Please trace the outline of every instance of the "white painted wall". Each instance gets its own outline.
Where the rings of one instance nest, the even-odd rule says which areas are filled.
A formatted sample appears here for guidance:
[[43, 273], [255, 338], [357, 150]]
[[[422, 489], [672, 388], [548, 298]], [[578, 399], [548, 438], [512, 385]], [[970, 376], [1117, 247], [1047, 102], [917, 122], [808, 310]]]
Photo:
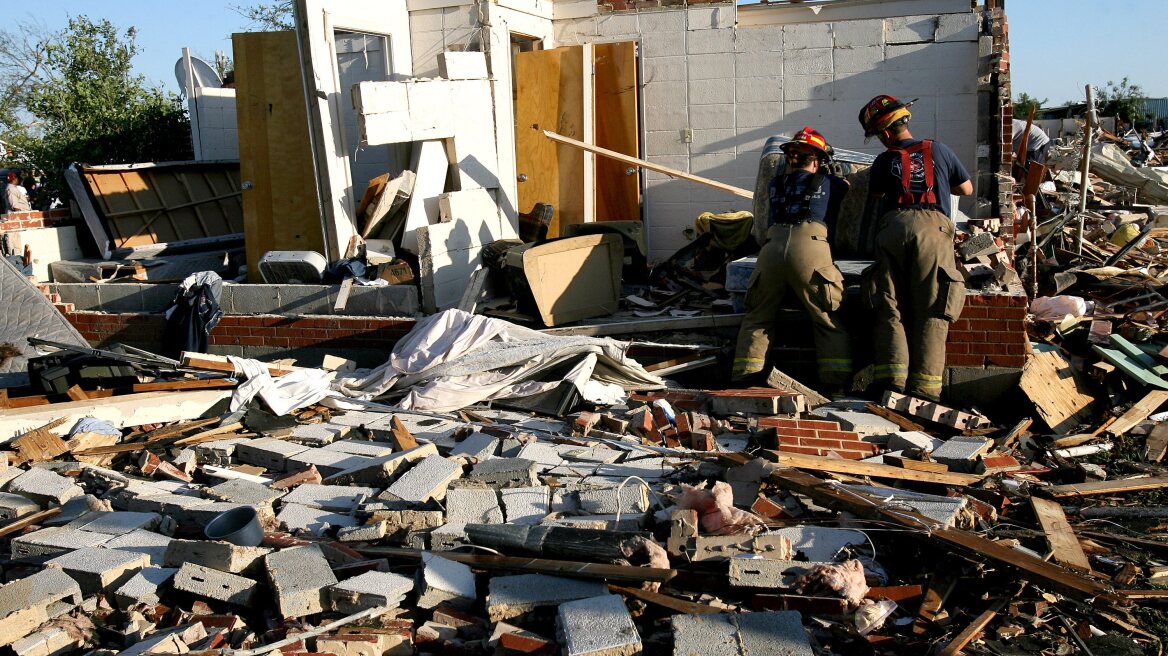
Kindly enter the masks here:
[[192, 136], [195, 159], [200, 161], [211, 160], [239, 160], [239, 153], [235, 88], [195, 88], [193, 97], [188, 100], [188, 110], [192, 123]]

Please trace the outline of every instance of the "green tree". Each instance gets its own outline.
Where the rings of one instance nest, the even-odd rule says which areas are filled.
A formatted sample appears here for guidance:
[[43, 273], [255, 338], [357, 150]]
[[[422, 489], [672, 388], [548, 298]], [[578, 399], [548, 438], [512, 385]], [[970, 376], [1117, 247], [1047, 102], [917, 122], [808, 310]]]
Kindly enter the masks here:
[[250, 25], [259, 27], [264, 30], [277, 31], [294, 29], [292, 0], [275, 0], [266, 2], [257, 2], [251, 5], [245, 6], [234, 5], [229, 8], [249, 20]]
[[1048, 101], [1046, 98], [1040, 99], [1031, 96], [1024, 92], [1013, 102], [1013, 114], [1014, 118], [1024, 120], [1029, 116], [1032, 109], [1035, 111], [1041, 110]]
[[144, 77], [131, 74], [133, 57], [138, 53], [133, 27], [121, 34], [107, 19], [96, 23], [83, 16], [70, 18], [67, 30], [47, 43], [42, 71], [28, 87], [25, 106], [35, 122], [13, 140], [44, 175], [43, 203], [65, 194], [63, 171], [72, 162], [95, 164], [146, 162], [188, 159], [192, 156], [189, 121], [177, 96], [146, 86]]
[[1118, 84], [1109, 80], [1104, 87], [1095, 89], [1097, 97], [1096, 102], [1101, 116], [1115, 116], [1121, 118], [1130, 126], [1144, 119], [1146, 113], [1144, 109], [1145, 94], [1141, 86], [1130, 82], [1128, 77], [1124, 77]]

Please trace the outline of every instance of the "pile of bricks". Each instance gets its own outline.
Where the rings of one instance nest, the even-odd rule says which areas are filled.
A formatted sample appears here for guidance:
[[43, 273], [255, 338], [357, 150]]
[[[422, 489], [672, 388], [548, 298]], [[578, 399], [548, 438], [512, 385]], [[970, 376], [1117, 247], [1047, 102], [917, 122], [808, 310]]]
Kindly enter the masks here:
[[819, 420], [772, 417], [758, 418], [758, 426], [776, 429], [778, 451], [809, 455], [826, 456], [830, 454], [849, 459], [861, 459], [874, 456], [881, 450], [877, 444], [864, 441], [858, 433], [842, 430], [838, 422]]

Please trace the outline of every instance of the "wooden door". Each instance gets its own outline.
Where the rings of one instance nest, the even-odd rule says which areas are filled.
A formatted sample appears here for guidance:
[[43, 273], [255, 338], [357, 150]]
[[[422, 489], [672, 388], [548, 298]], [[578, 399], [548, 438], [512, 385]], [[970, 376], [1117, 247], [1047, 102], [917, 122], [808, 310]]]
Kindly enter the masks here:
[[324, 253], [324, 237], [319, 211], [308, 120], [300, 71], [294, 64], [298, 59], [295, 32], [237, 33], [232, 36], [236, 78], [236, 92], [244, 223], [245, 245], [249, 282], [262, 282], [257, 265], [263, 254], [271, 250], [306, 250]]
[[[594, 44], [595, 99], [594, 108], [595, 137], [596, 145], [631, 157], [639, 157], [639, 124], [637, 98], [637, 74], [636, 47], [634, 42]], [[640, 170], [612, 159], [597, 156], [595, 160], [596, 221], [640, 220]]]
[[516, 53], [514, 61], [516, 134], [516, 152], [519, 212], [530, 212], [535, 204], [541, 202], [553, 204], [555, 211], [548, 237], [558, 236], [562, 225], [584, 222], [584, 153], [580, 150], [558, 146], [541, 133], [545, 129], [578, 139], [584, 140], [583, 46], [568, 46], [554, 49]]

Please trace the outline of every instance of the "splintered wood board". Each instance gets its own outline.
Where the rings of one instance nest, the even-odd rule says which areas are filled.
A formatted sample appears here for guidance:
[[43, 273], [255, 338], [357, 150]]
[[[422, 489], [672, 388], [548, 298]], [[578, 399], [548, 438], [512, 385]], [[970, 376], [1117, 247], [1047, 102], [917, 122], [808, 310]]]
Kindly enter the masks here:
[[1062, 507], [1056, 502], [1033, 496], [1030, 499], [1033, 510], [1053, 553], [1054, 560], [1062, 565], [1085, 572], [1090, 572], [1090, 563], [1079, 542], [1075, 533], [1067, 521]]
[[1064, 434], [1080, 424], [1089, 421], [1094, 397], [1084, 392], [1067, 360], [1057, 351], [1035, 353], [1028, 361], [1024, 368], [1020, 383], [1022, 390], [1035, 405], [1039, 414], [1055, 433]]
[[1048, 495], [1058, 498], [1122, 493], [1168, 488], [1168, 477], [1144, 477], [1131, 479], [1101, 481], [1053, 486], [1045, 489]]
[[1108, 431], [1115, 436], [1122, 435], [1142, 422], [1168, 400], [1168, 390], [1151, 390], [1139, 401], [1109, 426]]

